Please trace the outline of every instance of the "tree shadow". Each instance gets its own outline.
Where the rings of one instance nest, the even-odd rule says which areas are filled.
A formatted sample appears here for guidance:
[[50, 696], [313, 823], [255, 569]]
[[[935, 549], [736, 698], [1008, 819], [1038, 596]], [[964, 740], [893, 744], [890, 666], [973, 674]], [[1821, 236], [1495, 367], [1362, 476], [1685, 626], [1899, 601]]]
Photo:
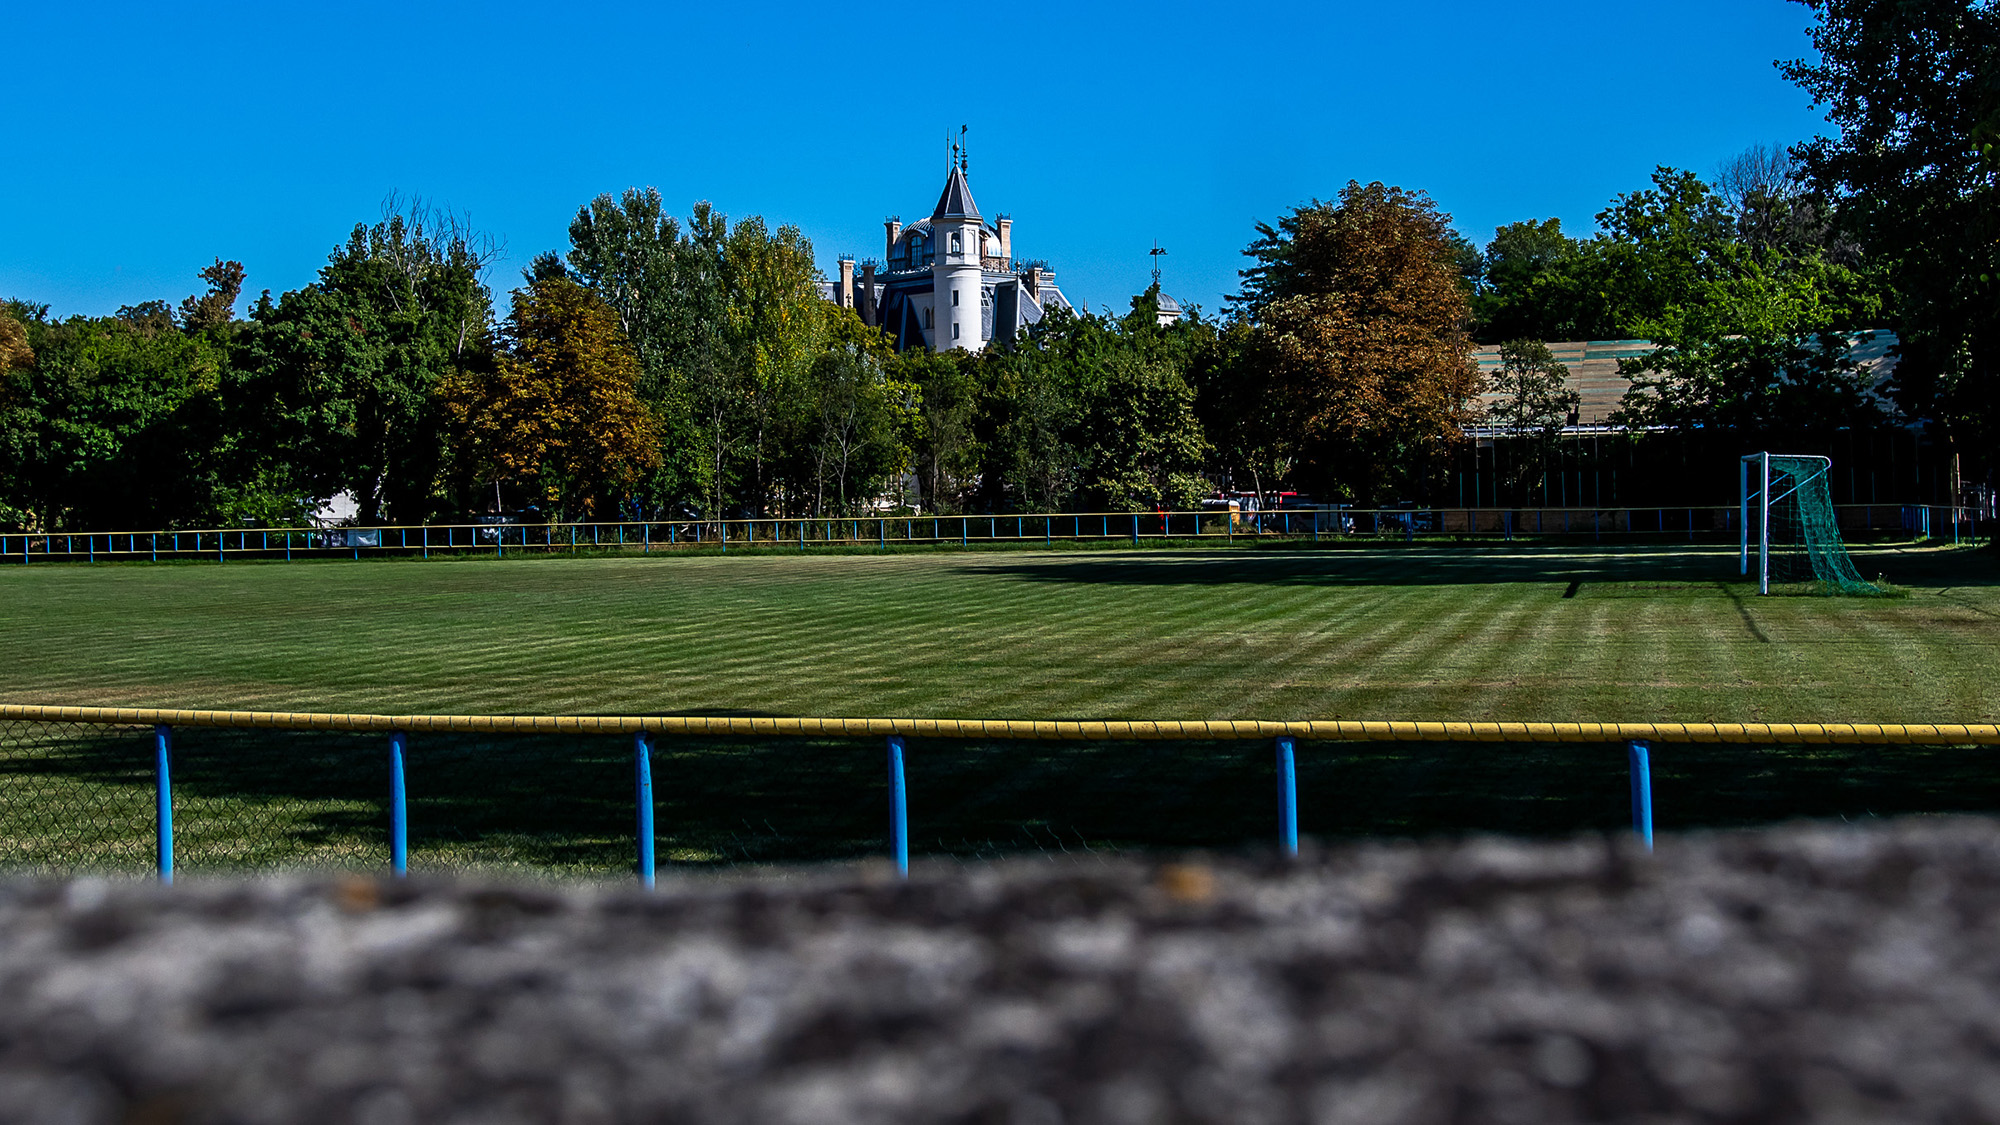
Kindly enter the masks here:
[[[1676, 552], [1671, 546], [1553, 547], [1537, 544], [1510, 549], [1489, 544], [1463, 547], [1346, 547], [1278, 552], [1161, 551], [1144, 555], [1074, 556], [1028, 560], [965, 560], [957, 565], [965, 572], [1054, 584], [1209, 587], [1230, 585], [1335, 587], [1536, 584], [1666, 583], [1713, 590], [1713, 583], [1750, 581], [1739, 576], [1734, 553], [1722, 554], [1711, 548], [1695, 552]], [[1879, 572], [1891, 582], [1909, 587], [2000, 585], [2000, 554], [1966, 548], [1953, 550], [1866, 549], [1854, 552], [1856, 563], [1870, 579]]]

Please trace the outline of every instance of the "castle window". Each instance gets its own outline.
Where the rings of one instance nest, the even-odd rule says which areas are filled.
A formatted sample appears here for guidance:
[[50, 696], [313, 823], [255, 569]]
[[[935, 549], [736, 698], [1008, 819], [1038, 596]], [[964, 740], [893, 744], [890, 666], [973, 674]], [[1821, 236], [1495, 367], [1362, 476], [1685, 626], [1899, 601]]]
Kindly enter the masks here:
[[954, 323], [952, 326], [952, 339], [958, 339], [960, 335], [960, 325]]
[[952, 231], [949, 236], [949, 250], [952, 255], [959, 255], [963, 253], [962, 236], [958, 231]]
[[956, 288], [951, 291], [951, 305], [956, 308], [959, 304], [959, 292]]
[[924, 328], [929, 329], [934, 328], [934, 310], [927, 307], [924, 311]]

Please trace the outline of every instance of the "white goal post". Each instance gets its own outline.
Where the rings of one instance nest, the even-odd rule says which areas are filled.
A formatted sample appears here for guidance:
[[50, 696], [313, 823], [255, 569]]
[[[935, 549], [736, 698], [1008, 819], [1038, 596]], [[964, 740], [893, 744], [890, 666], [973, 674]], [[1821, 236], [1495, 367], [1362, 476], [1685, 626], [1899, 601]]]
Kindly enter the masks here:
[[[1749, 574], [1752, 504], [1756, 504], [1759, 594], [1770, 594], [1771, 514], [1773, 506], [1800, 488], [1803, 484], [1789, 473], [1779, 473], [1779, 480], [1792, 482], [1783, 492], [1773, 497], [1772, 453], [1766, 451], [1742, 456], [1739, 462], [1739, 574]], [[1814, 455], [1784, 455], [1787, 462], [1816, 461], [1823, 466], [1816, 475], [1823, 475], [1831, 470], [1831, 458]]]

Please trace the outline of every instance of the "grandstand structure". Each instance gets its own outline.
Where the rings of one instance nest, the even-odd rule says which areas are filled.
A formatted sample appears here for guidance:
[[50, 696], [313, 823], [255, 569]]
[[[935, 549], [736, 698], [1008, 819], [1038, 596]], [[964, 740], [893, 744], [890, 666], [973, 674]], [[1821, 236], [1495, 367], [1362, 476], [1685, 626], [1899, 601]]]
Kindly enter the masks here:
[[[1639, 339], [1545, 342], [1554, 359], [1568, 368], [1568, 387], [1579, 395], [1578, 407], [1563, 431], [1567, 435], [1607, 434], [1625, 431], [1611, 422], [1634, 382], [1620, 371], [1620, 361], [1642, 359], [1660, 348], [1654, 341]], [[1899, 342], [1895, 333], [1885, 330], [1868, 330], [1849, 335], [1849, 357], [1867, 372], [1869, 386], [1878, 394], [1897, 364], [1893, 350]], [[1502, 365], [1500, 344], [1477, 347], [1472, 356], [1484, 381], [1489, 382]], [[1509, 433], [1504, 427], [1482, 424], [1468, 427], [1468, 434], [1478, 438], [1506, 437]], [[1498, 396], [1490, 391], [1483, 393], [1478, 404], [1482, 411], [1495, 403]]]

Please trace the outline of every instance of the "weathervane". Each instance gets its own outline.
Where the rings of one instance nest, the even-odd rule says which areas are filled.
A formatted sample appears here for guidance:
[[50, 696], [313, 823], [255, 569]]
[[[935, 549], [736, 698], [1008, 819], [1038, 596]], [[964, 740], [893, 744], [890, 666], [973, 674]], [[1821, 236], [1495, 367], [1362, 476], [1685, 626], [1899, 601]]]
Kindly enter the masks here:
[[1157, 290], [1161, 283], [1160, 257], [1168, 252], [1160, 247], [1156, 240], [1153, 248], [1149, 251], [1153, 264], [1151, 273], [1153, 287]]
[[962, 173], [969, 171], [965, 140], [968, 127], [962, 124], [959, 136], [955, 141], [947, 131], [946, 135], [947, 147], [947, 172], [955, 168]]

